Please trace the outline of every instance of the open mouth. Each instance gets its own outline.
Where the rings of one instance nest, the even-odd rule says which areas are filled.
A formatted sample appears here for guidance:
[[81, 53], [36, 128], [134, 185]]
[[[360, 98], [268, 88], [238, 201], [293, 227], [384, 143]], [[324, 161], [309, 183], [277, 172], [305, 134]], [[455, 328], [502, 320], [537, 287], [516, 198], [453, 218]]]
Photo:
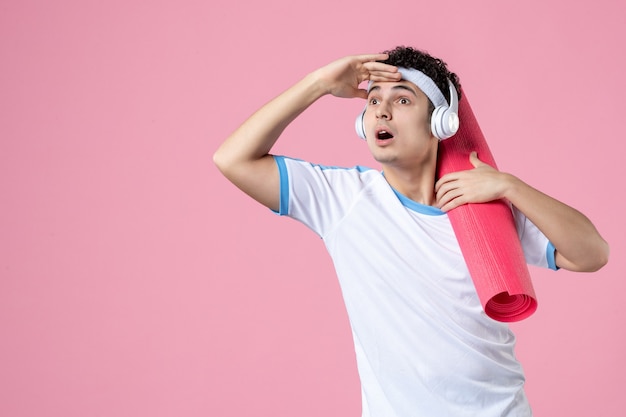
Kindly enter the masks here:
[[385, 140], [392, 139], [393, 137], [393, 135], [389, 132], [385, 130], [381, 130], [376, 133], [376, 138], [380, 140]]

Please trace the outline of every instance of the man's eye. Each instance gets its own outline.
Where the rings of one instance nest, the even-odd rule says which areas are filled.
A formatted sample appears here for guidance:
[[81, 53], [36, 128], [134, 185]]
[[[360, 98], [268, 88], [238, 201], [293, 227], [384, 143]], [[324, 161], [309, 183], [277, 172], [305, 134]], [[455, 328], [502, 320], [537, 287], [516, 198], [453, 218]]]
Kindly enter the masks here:
[[369, 102], [369, 104], [378, 104], [378, 100], [375, 98], [371, 98]]
[[402, 104], [408, 104], [409, 102], [409, 100], [405, 98], [402, 98], [398, 101]]

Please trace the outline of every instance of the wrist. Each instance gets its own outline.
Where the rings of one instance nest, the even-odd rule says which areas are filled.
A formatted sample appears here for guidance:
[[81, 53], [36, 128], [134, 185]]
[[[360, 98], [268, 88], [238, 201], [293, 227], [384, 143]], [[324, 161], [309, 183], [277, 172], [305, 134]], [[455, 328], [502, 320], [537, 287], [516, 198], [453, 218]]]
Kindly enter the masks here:
[[512, 202], [515, 201], [517, 195], [519, 194], [520, 190], [524, 183], [520, 179], [513, 175], [508, 173], [502, 173], [504, 180], [504, 186], [503, 193], [502, 197]]
[[303, 78], [302, 82], [306, 87], [309, 92], [317, 99], [323, 96], [331, 94], [332, 89], [330, 84], [323, 76], [318, 70], [310, 73]]

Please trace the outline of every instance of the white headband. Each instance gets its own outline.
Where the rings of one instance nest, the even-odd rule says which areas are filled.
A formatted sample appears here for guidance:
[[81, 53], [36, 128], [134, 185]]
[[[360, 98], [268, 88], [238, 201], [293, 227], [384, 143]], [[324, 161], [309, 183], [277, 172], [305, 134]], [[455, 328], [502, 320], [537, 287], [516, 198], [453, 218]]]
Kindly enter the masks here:
[[[416, 85], [429, 99], [434, 104], [435, 108], [445, 105], [448, 105], [444, 95], [431, 78], [420, 71], [412, 68], [398, 67], [398, 72], [402, 74], [402, 79], [409, 81]], [[368, 82], [368, 91], [371, 89], [372, 81]]]

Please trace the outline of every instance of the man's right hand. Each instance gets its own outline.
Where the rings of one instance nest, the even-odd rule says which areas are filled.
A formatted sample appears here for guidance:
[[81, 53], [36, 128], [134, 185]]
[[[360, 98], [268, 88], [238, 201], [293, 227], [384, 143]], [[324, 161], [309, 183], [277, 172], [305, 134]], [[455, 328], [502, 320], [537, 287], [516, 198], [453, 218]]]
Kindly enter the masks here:
[[358, 88], [360, 84], [365, 81], [399, 81], [402, 75], [398, 72], [397, 67], [379, 62], [388, 58], [388, 54], [366, 54], [349, 56], [339, 59], [309, 74], [318, 81], [325, 92], [334, 96], [344, 98], [354, 98], [356, 97], [367, 98], [367, 90]]

